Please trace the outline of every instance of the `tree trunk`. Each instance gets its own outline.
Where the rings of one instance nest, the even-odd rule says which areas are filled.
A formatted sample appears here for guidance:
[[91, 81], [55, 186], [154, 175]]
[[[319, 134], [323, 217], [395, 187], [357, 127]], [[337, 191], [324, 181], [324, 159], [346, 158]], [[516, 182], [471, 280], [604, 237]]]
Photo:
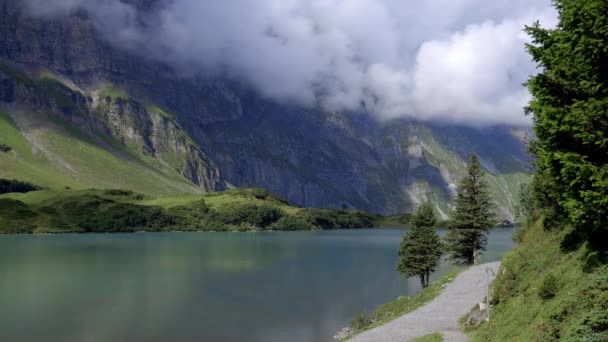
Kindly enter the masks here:
[[424, 274], [420, 274], [420, 277], [421, 285], [424, 289], [427, 285], [425, 282], [425, 276]]
[[430, 282], [430, 269], [427, 269], [426, 274], [426, 286], [429, 286]]

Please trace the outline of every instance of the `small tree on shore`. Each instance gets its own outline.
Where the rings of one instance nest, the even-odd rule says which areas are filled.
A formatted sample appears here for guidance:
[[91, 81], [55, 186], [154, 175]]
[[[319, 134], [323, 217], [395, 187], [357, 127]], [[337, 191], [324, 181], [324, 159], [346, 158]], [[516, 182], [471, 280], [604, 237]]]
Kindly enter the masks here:
[[418, 208], [418, 210], [411, 216], [410, 223], [411, 230], [405, 234], [401, 243], [399, 253], [400, 258], [396, 269], [406, 277], [419, 276], [422, 287], [427, 287], [429, 284], [430, 273], [433, 272], [438, 263], [442, 253], [442, 244], [440, 238], [434, 228], [436, 221], [431, 203], [427, 202]]
[[483, 177], [483, 173], [477, 156], [473, 155], [470, 160], [467, 170], [467, 174], [461, 181], [458, 188], [458, 193], [454, 201], [455, 208], [451, 215], [448, 226], [449, 230], [446, 239], [447, 250], [450, 255], [450, 259], [454, 260], [457, 264], [470, 265], [475, 263], [476, 258], [485, 247], [487, 243], [487, 233], [496, 223], [496, 215], [494, 212], [494, 207], [488, 190], [488, 186]]

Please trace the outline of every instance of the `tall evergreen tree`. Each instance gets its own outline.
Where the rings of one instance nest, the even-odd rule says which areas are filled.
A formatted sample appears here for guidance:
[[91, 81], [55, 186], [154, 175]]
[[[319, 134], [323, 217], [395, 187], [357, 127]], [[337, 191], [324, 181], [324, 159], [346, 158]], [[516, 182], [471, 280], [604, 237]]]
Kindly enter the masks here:
[[534, 128], [536, 139], [531, 145], [531, 150], [536, 158], [536, 180], [543, 185], [538, 189], [545, 205], [550, 207], [554, 217], [546, 217], [545, 225], [570, 226], [570, 234], [565, 234], [567, 243], [588, 241], [590, 246], [601, 251], [608, 251], [608, 169], [608, 0], [553, 0], [559, 15], [559, 22], [556, 28], [544, 29], [537, 23], [525, 29], [533, 41], [527, 48], [539, 68], [539, 73], [529, 78], [528, 85], [532, 98], [526, 111], [534, 115]]
[[430, 274], [438, 264], [442, 251], [442, 244], [440, 238], [434, 228], [436, 221], [431, 203], [427, 202], [418, 208], [418, 210], [412, 216], [410, 220], [410, 226], [411, 230], [404, 234], [400, 247], [399, 254], [400, 258], [396, 269], [406, 277], [419, 276], [422, 287], [427, 287], [429, 283]]
[[496, 223], [496, 216], [493, 210], [494, 208], [488, 189], [488, 186], [483, 177], [484, 176], [477, 156], [473, 154], [467, 168], [467, 173], [460, 183], [458, 189], [458, 193], [454, 201], [455, 207], [451, 215], [448, 226], [449, 230], [446, 239], [447, 249], [451, 259], [460, 264], [471, 265], [475, 263], [476, 256], [484, 249], [487, 243], [487, 233]]

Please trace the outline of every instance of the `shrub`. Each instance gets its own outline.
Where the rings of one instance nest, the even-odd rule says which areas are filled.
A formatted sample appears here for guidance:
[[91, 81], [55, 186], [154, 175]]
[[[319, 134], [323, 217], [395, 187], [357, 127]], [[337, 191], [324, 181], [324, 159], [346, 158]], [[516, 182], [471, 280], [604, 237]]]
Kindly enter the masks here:
[[103, 195], [109, 196], [113, 196], [126, 197], [131, 198], [135, 200], [142, 200], [146, 198], [146, 196], [134, 192], [130, 190], [116, 189], [111, 189], [104, 191]]
[[0, 233], [31, 233], [34, 227], [32, 219], [38, 216], [36, 212], [32, 211], [27, 204], [17, 200], [6, 198], [0, 198]]
[[104, 210], [97, 211], [93, 215], [86, 218], [80, 223], [80, 227], [88, 232], [130, 232], [139, 230], [154, 231], [159, 231], [168, 226], [173, 226], [175, 223], [172, 216], [165, 214], [161, 208], [124, 203], [122, 204], [114, 204]]
[[283, 216], [276, 222], [270, 225], [269, 229], [276, 230], [312, 230], [316, 227], [307, 220], [300, 217], [292, 216]]
[[547, 300], [553, 298], [557, 293], [559, 291], [558, 280], [553, 274], [549, 274], [544, 277], [538, 290], [538, 294], [541, 299]]
[[357, 330], [362, 330], [372, 324], [372, 323], [371, 319], [367, 316], [365, 312], [363, 310], [359, 312], [352, 318], [352, 319], [350, 324], [352, 329]]
[[41, 188], [33, 184], [16, 180], [0, 179], [0, 194], [17, 192], [15, 193], [25, 193], [33, 191], [40, 190]]
[[13, 149], [11, 147], [5, 144], [0, 144], [0, 151], [3, 152], [9, 152]]
[[274, 206], [264, 204], [260, 206], [253, 204], [247, 204], [243, 205], [239, 205], [219, 211], [214, 213], [211, 222], [220, 222], [227, 225], [233, 225], [237, 226], [246, 223], [257, 228], [265, 228], [276, 222], [285, 215], [282, 210]]
[[203, 223], [207, 217], [210, 210], [206, 205], [203, 199], [193, 204], [176, 206], [169, 209], [166, 214], [170, 216], [173, 223], [172, 230], [194, 230], [203, 229], [206, 227]]
[[319, 229], [334, 229], [338, 228], [337, 217], [337, 213], [333, 211], [325, 209], [317, 209], [311, 208], [309, 209], [304, 209], [300, 211], [296, 214], [298, 217], [307, 221], [314, 226]]
[[367, 212], [351, 210], [343, 210], [317, 209], [312, 208], [300, 210], [296, 215], [296, 216], [309, 221], [314, 226], [319, 229], [359, 228], [373, 227], [375, 223], [382, 216]]
[[14, 219], [19, 220], [32, 218], [38, 214], [30, 209], [28, 205], [18, 200], [7, 198], [0, 198], [0, 215], [5, 218], [10, 219]]

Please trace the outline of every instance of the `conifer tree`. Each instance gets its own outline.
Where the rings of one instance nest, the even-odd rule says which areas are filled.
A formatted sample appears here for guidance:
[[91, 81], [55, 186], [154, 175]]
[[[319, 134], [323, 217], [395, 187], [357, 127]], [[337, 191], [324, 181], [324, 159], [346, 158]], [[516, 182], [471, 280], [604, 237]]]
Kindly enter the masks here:
[[431, 203], [427, 202], [418, 208], [418, 210], [412, 216], [410, 220], [411, 230], [405, 234], [401, 243], [399, 253], [400, 258], [396, 269], [406, 277], [419, 276], [422, 287], [427, 287], [429, 283], [430, 274], [436, 266], [442, 253], [442, 244], [440, 238], [434, 228], [436, 221]]
[[448, 226], [449, 230], [446, 239], [447, 250], [452, 260], [459, 264], [467, 265], [471, 265], [475, 263], [476, 256], [484, 249], [487, 243], [487, 233], [496, 223], [496, 216], [493, 210], [494, 208], [488, 189], [488, 186], [483, 177], [483, 173], [477, 156], [473, 154], [467, 168], [467, 173], [460, 183], [458, 189], [458, 193], [454, 201], [455, 207], [451, 215]]
[[526, 112], [533, 115], [535, 139], [531, 144], [531, 151], [535, 157], [535, 181], [542, 185], [535, 190], [553, 215], [545, 218], [544, 223], [547, 228], [566, 227], [568, 231], [562, 242], [562, 247], [569, 248], [587, 240], [590, 247], [604, 253], [608, 260], [608, 168], [608, 0], [553, 0], [559, 16], [559, 24], [553, 28], [542, 28], [538, 22], [525, 29], [533, 41], [526, 48], [538, 66], [539, 72], [531, 77], [527, 84], [532, 97]]

